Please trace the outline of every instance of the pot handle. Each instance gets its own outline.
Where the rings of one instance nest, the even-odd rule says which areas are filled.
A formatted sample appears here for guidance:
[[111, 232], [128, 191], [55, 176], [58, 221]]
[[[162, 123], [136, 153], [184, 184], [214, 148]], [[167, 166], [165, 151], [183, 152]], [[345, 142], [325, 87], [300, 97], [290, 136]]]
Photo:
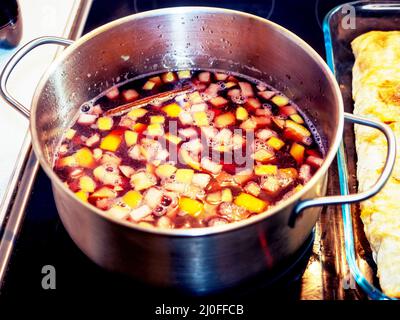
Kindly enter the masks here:
[[297, 219], [303, 210], [311, 207], [328, 205], [349, 204], [359, 202], [367, 199], [375, 195], [383, 188], [390, 176], [394, 166], [396, 158], [396, 139], [394, 134], [390, 127], [386, 124], [363, 117], [349, 113], [345, 113], [345, 120], [361, 125], [368, 126], [379, 130], [384, 134], [387, 141], [387, 155], [383, 170], [380, 176], [373, 186], [370, 189], [360, 193], [335, 196], [330, 196], [313, 199], [307, 199], [298, 202], [294, 208], [289, 220], [289, 226], [294, 227]]
[[6, 64], [0, 75], [0, 94], [6, 101], [10, 103], [12, 107], [21, 113], [28, 118], [30, 117], [30, 110], [23, 105], [10, 94], [7, 88], [7, 83], [10, 76], [13, 70], [18, 63], [24, 56], [35, 48], [42, 45], [47, 44], [55, 44], [65, 46], [72, 45], [73, 41], [68, 39], [57, 37], [41, 37], [33, 40], [29, 42], [20, 48], [10, 59]]

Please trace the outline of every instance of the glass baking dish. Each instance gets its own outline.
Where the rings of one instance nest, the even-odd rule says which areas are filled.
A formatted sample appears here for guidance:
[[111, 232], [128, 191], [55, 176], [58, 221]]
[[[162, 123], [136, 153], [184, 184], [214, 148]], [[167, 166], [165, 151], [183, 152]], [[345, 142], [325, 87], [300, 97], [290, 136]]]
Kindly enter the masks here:
[[[357, 1], [341, 5], [333, 9], [326, 15], [323, 25], [327, 62], [337, 78], [344, 100], [345, 111], [353, 112], [352, 87], [352, 69], [354, 62], [354, 57], [350, 45], [353, 39], [362, 34], [374, 30], [388, 31], [393, 30], [400, 30], [400, 1]], [[366, 293], [371, 299], [382, 300], [393, 300], [378, 289], [379, 283], [376, 274], [376, 268], [370, 247], [363, 230], [363, 225], [360, 219], [359, 205], [342, 205], [343, 226], [345, 237], [345, 251], [348, 264], [355, 281]], [[337, 155], [339, 177], [341, 193], [345, 194], [354, 193], [357, 189], [356, 169], [357, 155], [355, 149], [354, 131], [352, 125], [346, 125], [342, 144]]]

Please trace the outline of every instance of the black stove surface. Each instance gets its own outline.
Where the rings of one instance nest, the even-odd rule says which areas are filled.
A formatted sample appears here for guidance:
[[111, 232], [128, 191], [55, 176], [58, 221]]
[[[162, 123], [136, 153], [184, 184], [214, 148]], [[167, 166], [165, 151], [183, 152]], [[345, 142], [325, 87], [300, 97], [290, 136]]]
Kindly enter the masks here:
[[[120, 292], [128, 292], [135, 305], [149, 302], [175, 300], [184, 301], [188, 298], [169, 292], [140, 285], [122, 276], [109, 273], [92, 263], [75, 245], [66, 232], [58, 216], [52, 195], [51, 185], [46, 175], [40, 170], [36, 180], [18, 241], [13, 254], [2, 290], [2, 295], [9, 298], [34, 297], [56, 298], [60, 296], [77, 297], [94, 296], [115, 298]], [[344, 1], [324, 0], [304, 0], [300, 1], [288, 0], [234, 1], [230, 0], [214, 1], [138, 0], [134, 1], [112, 0], [94, 0], [85, 30], [87, 32], [105, 23], [129, 14], [157, 8], [184, 5], [216, 6], [244, 11], [268, 18], [295, 32], [324, 56], [323, 36], [320, 24], [324, 16], [329, 10]], [[296, 264], [273, 286], [263, 286], [261, 281], [256, 281], [258, 285], [251, 290], [241, 287], [239, 296], [251, 299], [261, 296], [265, 299], [295, 300], [300, 298], [301, 284], [301, 276], [310, 255], [312, 239], [309, 240], [296, 258], [286, 266]], [[43, 290], [41, 283], [43, 277], [42, 268], [47, 264], [55, 267], [57, 274], [56, 290]]]

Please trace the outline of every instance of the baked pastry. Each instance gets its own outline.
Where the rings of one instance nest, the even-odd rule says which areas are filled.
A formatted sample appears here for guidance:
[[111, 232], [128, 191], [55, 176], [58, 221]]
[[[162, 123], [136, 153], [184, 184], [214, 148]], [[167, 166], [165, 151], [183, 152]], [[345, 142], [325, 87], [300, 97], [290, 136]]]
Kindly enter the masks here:
[[[398, 145], [400, 145], [400, 31], [371, 31], [356, 38], [352, 43], [352, 47], [355, 58], [355, 63], [353, 69], [353, 84], [354, 114], [360, 115], [387, 123], [394, 131]], [[383, 292], [391, 297], [400, 297], [400, 166], [399, 155], [397, 155], [395, 167], [391, 177], [381, 192], [372, 198], [361, 203], [361, 218], [363, 222], [366, 235], [370, 243], [378, 269], [378, 274]], [[355, 125], [356, 147], [358, 156], [357, 173], [359, 191], [364, 191], [370, 188], [377, 180], [383, 168], [386, 156], [387, 145], [384, 136], [377, 130], [363, 126]]]

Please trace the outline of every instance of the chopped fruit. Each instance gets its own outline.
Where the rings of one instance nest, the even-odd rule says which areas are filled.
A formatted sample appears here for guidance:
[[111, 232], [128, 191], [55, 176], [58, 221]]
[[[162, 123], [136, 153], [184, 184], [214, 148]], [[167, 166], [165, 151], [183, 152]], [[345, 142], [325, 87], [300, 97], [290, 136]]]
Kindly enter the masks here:
[[244, 120], [248, 119], [248, 114], [247, 110], [243, 107], [239, 106], [236, 110], [236, 119], [239, 120], [244, 121]]
[[100, 164], [110, 164], [116, 166], [120, 165], [121, 161], [121, 158], [120, 158], [113, 153], [111, 152], [105, 152], [102, 157], [100, 162], [102, 163]]
[[200, 82], [205, 83], [209, 83], [211, 79], [211, 75], [210, 72], [201, 72], [198, 77], [199, 77]]
[[125, 193], [125, 194], [122, 198], [122, 199], [129, 207], [134, 208], [138, 207], [139, 206], [141, 202], [143, 197], [140, 192], [132, 190]]
[[290, 105], [288, 105], [286, 106], [280, 107], [279, 110], [282, 115], [286, 116], [290, 116], [296, 114], [297, 114], [297, 112], [296, 108]]
[[254, 93], [251, 84], [247, 82], [239, 82], [239, 84], [241, 91], [242, 95], [246, 97], [250, 97], [254, 96]]
[[118, 87], [114, 87], [112, 88], [106, 93], [106, 97], [111, 100], [114, 100], [118, 98], [119, 96], [119, 91]]
[[190, 79], [191, 77], [191, 71], [189, 70], [182, 70], [184, 71], [179, 71], [177, 72], [179, 80], [180, 79]]
[[83, 125], [90, 125], [94, 124], [96, 120], [98, 117], [97, 115], [91, 114], [82, 113], [79, 117], [77, 121], [78, 124]]
[[225, 88], [228, 89], [229, 89], [236, 86], [237, 84], [236, 82], [232, 82], [230, 81], [225, 83]]
[[211, 178], [210, 175], [201, 173], [195, 173], [192, 178], [192, 182], [193, 184], [202, 188], [205, 188], [209, 183]]
[[144, 132], [147, 128], [147, 125], [142, 123], [136, 123], [132, 128], [135, 132], [140, 133]]
[[278, 170], [279, 174], [285, 176], [290, 177], [292, 179], [297, 179], [298, 175], [298, 171], [294, 168], [282, 168]]
[[279, 95], [275, 95], [271, 100], [273, 103], [280, 107], [286, 106], [289, 102], [289, 99], [285, 96]]
[[148, 79], [149, 80], [153, 82], [158, 86], [162, 84], [162, 80], [161, 80], [160, 76], [155, 76]]
[[181, 160], [181, 161], [192, 168], [196, 170], [200, 170], [200, 163], [194, 159], [192, 157], [188, 151], [189, 150], [182, 149], [181, 148], [179, 152]]
[[112, 128], [113, 124], [113, 119], [110, 117], [104, 116], [106, 117], [102, 117], [98, 118], [97, 123], [98, 129], [103, 131], [110, 130]]
[[233, 196], [231, 190], [232, 189], [226, 188], [222, 190], [221, 195], [221, 200], [224, 202], [232, 202], [233, 200]]
[[156, 83], [152, 81], [148, 80], [143, 86], [142, 89], [148, 91], [154, 89], [156, 85]]
[[103, 153], [103, 151], [99, 148], [97, 148], [93, 150], [93, 156], [96, 161], [97, 161], [102, 157]]
[[256, 86], [259, 91], [263, 91], [267, 90], [267, 86], [265, 84], [261, 83], [260, 83]]
[[315, 168], [319, 168], [321, 167], [323, 163], [323, 159], [318, 157], [312, 156], [308, 156], [306, 160], [306, 163], [310, 165]]
[[304, 121], [302, 117], [298, 114], [292, 114], [290, 117], [292, 120], [299, 124], [304, 124]]
[[153, 186], [157, 183], [157, 180], [155, 176], [149, 173], [145, 172], [138, 172], [131, 176], [130, 183], [131, 181], [132, 188], [133, 186], [136, 191], [139, 191], [147, 189]]
[[115, 198], [117, 195], [115, 191], [107, 187], [103, 187], [91, 194], [91, 197], [96, 198]]
[[193, 128], [183, 128], [185, 129], [180, 129], [179, 132], [180, 135], [185, 138], [192, 138], [197, 137], [197, 131]]
[[146, 109], [142, 108], [138, 108], [130, 111], [127, 115], [127, 116], [133, 120], [136, 120], [141, 117], [145, 115], [148, 111]]
[[79, 180], [79, 186], [82, 191], [91, 193], [95, 191], [96, 185], [95, 181], [90, 177], [88, 176], [81, 176]]
[[236, 120], [236, 118], [234, 114], [230, 112], [229, 112], [219, 115], [214, 119], [215, 127], [220, 128], [222, 128], [235, 124]]
[[261, 189], [259, 185], [255, 182], [253, 181], [251, 181], [247, 183], [244, 188], [245, 191], [256, 197], [258, 197], [261, 191]]
[[72, 129], [68, 129], [65, 135], [65, 138], [69, 140], [70, 140], [75, 136], [76, 132], [76, 130]]
[[150, 119], [150, 123], [153, 124], [163, 124], [165, 121], [165, 117], [163, 116], [151, 116]]
[[200, 103], [198, 104], [193, 104], [190, 109], [190, 112], [198, 112], [205, 111], [209, 108], [208, 107], [207, 103]]
[[195, 217], [199, 216], [202, 213], [204, 205], [199, 201], [185, 197], [181, 197], [179, 200], [179, 209], [188, 214]]
[[155, 171], [156, 175], [160, 177], [161, 178], [168, 178], [172, 175], [174, 174], [177, 169], [176, 167], [170, 164], [161, 164], [161, 165], [157, 167]]
[[172, 103], [162, 107], [162, 109], [161, 110], [165, 112], [168, 116], [174, 118], [179, 117], [180, 114], [182, 110], [180, 106], [176, 103]]
[[305, 184], [306, 183], [312, 178], [311, 168], [310, 165], [306, 164], [304, 164], [300, 167], [299, 172], [299, 178], [301, 182]]
[[260, 176], [267, 175], [276, 174], [278, 173], [278, 169], [276, 165], [258, 165], [256, 166], [255, 167], [255, 174]]
[[203, 169], [214, 174], [218, 174], [220, 173], [222, 169], [222, 165], [214, 162], [209, 159], [205, 157], [201, 159], [201, 165]]
[[77, 166], [77, 161], [75, 156], [73, 155], [71, 156], [67, 156], [60, 159], [57, 164], [60, 168], [67, 167], [73, 167]]
[[196, 155], [200, 152], [202, 151], [202, 147], [203, 147], [202, 143], [200, 139], [196, 138], [197, 139], [193, 139], [183, 144], [182, 143], [182, 148], [187, 150], [191, 152], [192, 154]]
[[291, 140], [298, 142], [300, 142], [308, 146], [312, 144], [312, 139], [311, 134], [309, 130], [303, 126], [291, 120], [287, 120], [286, 123], [286, 127], [283, 133], [285, 138]]
[[160, 136], [164, 135], [164, 130], [163, 126], [157, 123], [155, 123], [147, 126], [147, 128], [146, 133], [151, 136]]
[[256, 98], [251, 97], [247, 99], [246, 106], [249, 108], [256, 109], [260, 108], [262, 104], [261, 103], [257, 98]]
[[119, 168], [123, 175], [129, 178], [131, 177], [131, 175], [136, 171], [131, 167], [126, 165], [123, 165], [119, 166]]
[[165, 134], [165, 139], [172, 143], [176, 144], [177, 145], [183, 140], [179, 137], [170, 133], [171, 132], [169, 132]]
[[257, 123], [253, 116], [243, 122], [240, 126], [240, 128], [246, 130], [246, 131], [250, 131], [254, 130], [257, 126]]
[[191, 104], [195, 104], [204, 103], [204, 100], [203, 99], [198, 91], [196, 91], [194, 92], [189, 94], [188, 96], [191, 103]]
[[139, 97], [139, 95], [137, 91], [133, 89], [127, 89], [129, 90], [124, 90], [122, 93], [123, 99], [127, 102], [131, 102], [135, 100]]
[[115, 134], [115, 133], [112, 132], [102, 139], [100, 146], [101, 149], [110, 151], [115, 152], [118, 148], [122, 140], [120, 135]]
[[146, 205], [144, 205], [131, 211], [129, 215], [132, 220], [137, 222], [151, 214], [151, 208]]
[[145, 203], [152, 209], [155, 209], [161, 202], [163, 196], [163, 192], [161, 189], [154, 187], [152, 187], [146, 191], [144, 199]]
[[271, 117], [269, 116], [256, 116], [258, 117], [254, 117], [255, 122], [257, 123], [257, 127], [262, 127], [269, 126], [271, 123]]
[[135, 144], [137, 143], [138, 138], [138, 134], [137, 132], [129, 131], [131, 130], [126, 130], [124, 133], [125, 142], [128, 147], [130, 147]]
[[81, 190], [82, 191], [75, 192], [75, 195], [81, 200], [85, 202], [89, 201], [88, 200], [88, 193]]
[[85, 147], [80, 149], [75, 153], [75, 158], [77, 162], [78, 165], [85, 168], [91, 168], [94, 166], [95, 162], [92, 151], [88, 148]]
[[256, 136], [257, 138], [265, 141], [273, 137], [277, 136], [277, 133], [275, 131], [268, 129], [262, 129], [258, 131], [257, 130]]
[[129, 217], [129, 214], [130, 210], [128, 207], [118, 206], [114, 206], [107, 210], [107, 212], [108, 214], [115, 218], [120, 220], [124, 220]]
[[261, 91], [263, 92], [258, 92], [258, 95], [264, 99], [266, 100], [270, 100], [271, 98], [275, 96], [276, 92], [272, 91]]
[[237, 173], [233, 178], [236, 183], [241, 185], [249, 181], [254, 175], [252, 170], [248, 169], [249, 170], [243, 170]]
[[285, 119], [282, 119], [282, 117], [274, 116], [273, 118], [272, 116], [272, 121], [279, 129], [283, 129], [284, 128], [286, 123]]
[[255, 114], [258, 116], [267, 116], [271, 117], [273, 115], [272, 111], [268, 108], [260, 108], [255, 110]]
[[91, 147], [92, 147], [97, 144], [100, 140], [100, 135], [96, 133], [86, 140], [86, 146]]
[[222, 202], [221, 193], [221, 191], [215, 191], [217, 192], [210, 193], [207, 195], [206, 200], [208, 203], [213, 204], [218, 204]]
[[257, 150], [253, 155], [253, 158], [257, 161], [264, 162], [269, 160], [274, 157], [274, 153], [269, 150], [263, 149], [259, 149], [261, 150]]
[[228, 77], [228, 75], [224, 73], [218, 73], [218, 72], [213, 75], [215, 75], [215, 79], [218, 81], [225, 81]]
[[219, 96], [214, 98], [213, 98], [209, 101], [214, 107], [218, 108], [222, 108], [228, 104], [228, 100], [227, 100], [224, 98]]
[[278, 138], [274, 136], [267, 141], [267, 144], [276, 150], [280, 150], [285, 144], [285, 142]]
[[197, 112], [193, 114], [193, 117], [196, 125], [200, 127], [203, 126], [207, 126], [209, 125], [209, 121], [206, 112], [200, 111], [202, 112]]
[[179, 114], [179, 120], [180, 120], [182, 124], [187, 125], [189, 125], [193, 123], [193, 119], [191, 114], [189, 112], [183, 111]]
[[302, 163], [304, 159], [304, 155], [305, 147], [295, 142], [295, 143], [292, 144], [290, 151], [291, 156], [295, 159], [298, 164], [300, 164]]
[[255, 197], [252, 195], [245, 193], [241, 193], [241, 194], [237, 196], [234, 202], [237, 205], [244, 208], [250, 212], [259, 213], [263, 212], [268, 207], [268, 203], [260, 199]]
[[174, 72], [167, 72], [162, 75], [162, 81], [165, 83], [170, 83], [175, 81], [176, 80], [176, 76]]
[[192, 181], [192, 179], [194, 174], [194, 170], [190, 169], [178, 169], [175, 174], [176, 178], [176, 181], [180, 183], [190, 184]]

